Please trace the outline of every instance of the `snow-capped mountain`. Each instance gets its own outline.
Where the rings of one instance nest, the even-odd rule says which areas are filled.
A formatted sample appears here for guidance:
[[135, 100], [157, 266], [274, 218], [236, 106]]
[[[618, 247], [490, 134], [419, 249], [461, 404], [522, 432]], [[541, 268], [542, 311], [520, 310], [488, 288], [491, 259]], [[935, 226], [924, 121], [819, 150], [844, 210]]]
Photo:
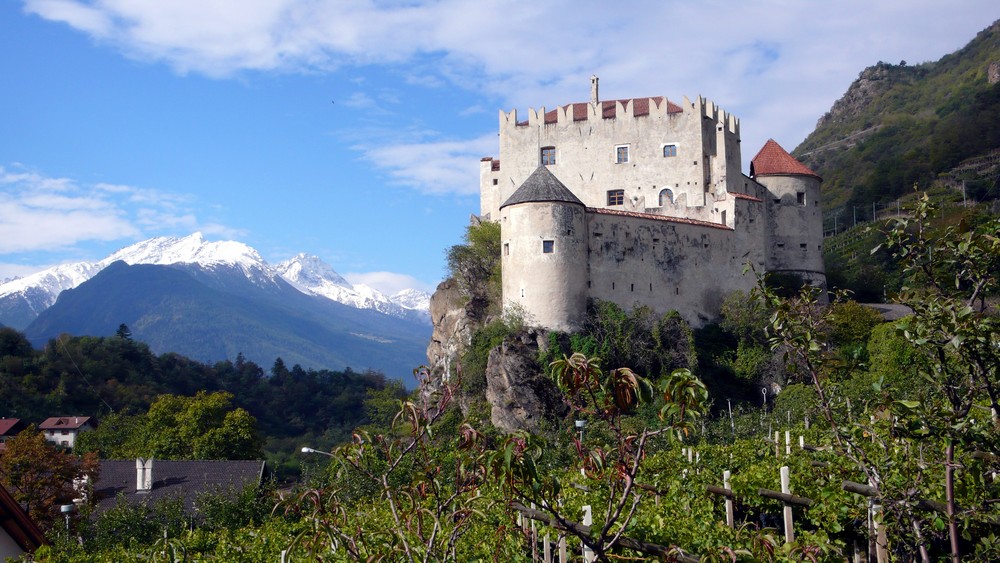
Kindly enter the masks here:
[[425, 317], [429, 308], [429, 294], [413, 289], [404, 290], [389, 298], [375, 289], [363, 284], [352, 285], [318, 257], [300, 253], [294, 257], [277, 265], [276, 270], [287, 281], [302, 292], [325, 297], [361, 309], [373, 309], [392, 316], [414, 316]]
[[122, 261], [130, 265], [142, 264], [163, 265], [195, 265], [210, 272], [216, 269], [238, 270], [257, 286], [274, 287], [281, 278], [305, 294], [321, 296], [360, 309], [369, 309], [393, 316], [426, 318], [430, 295], [414, 290], [404, 290], [405, 296], [398, 302], [369, 287], [361, 285], [353, 286], [319, 258], [302, 254], [282, 263], [276, 268], [269, 265], [255, 249], [236, 241], [207, 242], [200, 232], [184, 237], [157, 237], [128, 246], [95, 263], [83, 262], [61, 265], [0, 284], [0, 322], [21, 330], [43, 311], [54, 304], [59, 294], [82, 284], [112, 263]]

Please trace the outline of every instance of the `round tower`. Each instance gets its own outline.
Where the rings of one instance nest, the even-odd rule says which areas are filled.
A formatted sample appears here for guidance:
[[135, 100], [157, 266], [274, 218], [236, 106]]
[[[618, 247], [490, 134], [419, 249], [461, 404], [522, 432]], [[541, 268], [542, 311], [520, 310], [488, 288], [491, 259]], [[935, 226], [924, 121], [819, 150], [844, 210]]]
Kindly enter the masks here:
[[807, 284], [826, 289], [825, 268], [823, 258], [823, 234], [820, 190], [821, 178], [793, 157], [773, 140], [769, 140], [751, 162], [750, 176], [767, 188], [767, 244], [765, 265], [767, 272], [796, 275]]
[[571, 331], [581, 328], [586, 314], [587, 286], [587, 243], [585, 205], [544, 166], [539, 166], [500, 207], [502, 271], [502, 291], [504, 307], [518, 308], [523, 312], [527, 324], [552, 330]]

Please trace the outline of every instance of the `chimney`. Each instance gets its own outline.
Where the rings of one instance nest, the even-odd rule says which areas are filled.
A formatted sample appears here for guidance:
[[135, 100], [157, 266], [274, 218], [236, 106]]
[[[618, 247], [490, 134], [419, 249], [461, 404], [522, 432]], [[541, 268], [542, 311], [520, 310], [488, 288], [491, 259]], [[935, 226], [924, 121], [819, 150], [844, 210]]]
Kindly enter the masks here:
[[146, 459], [140, 458], [136, 458], [136, 488], [137, 492], [151, 492], [153, 480], [152, 476], [153, 458]]
[[595, 105], [599, 102], [598, 87], [598, 83], [599, 79], [596, 75], [592, 75], [590, 79], [591, 81], [591, 98], [590, 103]]

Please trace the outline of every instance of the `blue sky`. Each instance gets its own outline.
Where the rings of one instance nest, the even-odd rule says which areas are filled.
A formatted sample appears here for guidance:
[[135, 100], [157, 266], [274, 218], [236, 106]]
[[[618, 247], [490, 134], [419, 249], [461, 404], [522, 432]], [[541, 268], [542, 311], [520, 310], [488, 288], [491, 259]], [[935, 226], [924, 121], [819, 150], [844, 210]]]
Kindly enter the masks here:
[[241, 0], [7, 0], [0, 7], [0, 279], [67, 262], [99, 259], [122, 247], [150, 237], [203, 232], [209, 240], [235, 239], [248, 243], [274, 264], [299, 252], [318, 255], [348, 279], [391, 292], [410, 286], [431, 290], [444, 275], [444, 250], [460, 240], [470, 214], [478, 212], [478, 160], [497, 153], [497, 110], [549, 107], [589, 99], [589, 75], [600, 76], [602, 99], [664, 95], [675, 100], [703, 95], [741, 119], [744, 163], [771, 137], [792, 151], [864, 68], [879, 61], [917, 63], [936, 59], [961, 47], [1000, 16], [996, 0], [908, 1], [714, 1], [596, 2]]

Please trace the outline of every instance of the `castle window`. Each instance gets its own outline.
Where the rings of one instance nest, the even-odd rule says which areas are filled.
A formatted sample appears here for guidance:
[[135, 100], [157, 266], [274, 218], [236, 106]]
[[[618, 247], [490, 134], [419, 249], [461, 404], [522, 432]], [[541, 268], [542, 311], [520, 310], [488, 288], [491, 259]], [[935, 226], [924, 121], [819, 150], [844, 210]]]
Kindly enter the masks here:
[[624, 189], [617, 189], [615, 190], [608, 190], [607, 195], [607, 206], [616, 206], [624, 204]]
[[662, 207], [668, 204], [674, 203], [674, 197], [673, 193], [671, 189], [667, 188], [660, 191], [659, 196], [659, 206]]
[[805, 243], [800, 243], [800, 248], [804, 250], [808, 249], [807, 248], [807, 244]]
[[494, 186], [498, 185], [498, 179], [494, 178], [492, 181], [492, 182]]
[[555, 147], [550, 146], [541, 148], [541, 165], [552, 165], [556, 164], [556, 156]]
[[542, 249], [543, 253], [554, 253], [554, 240], [543, 240]]
[[677, 157], [677, 145], [672, 144], [668, 144], [663, 146], [663, 157]]
[[615, 147], [616, 151], [616, 163], [629, 163], [629, 145], [620, 145]]
[[801, 205], [805, 205], [805, 193], [803, 192], [797, 192], [796, 196], [797, 200], [797, 204]]
[[721, 223], [723, 226], [727, 226], [727, 215], [725, 210], [724, 210], [722, 211], [721, 212]]
[[504, 243], [504, 255], [509, 255], [509, 243]]

